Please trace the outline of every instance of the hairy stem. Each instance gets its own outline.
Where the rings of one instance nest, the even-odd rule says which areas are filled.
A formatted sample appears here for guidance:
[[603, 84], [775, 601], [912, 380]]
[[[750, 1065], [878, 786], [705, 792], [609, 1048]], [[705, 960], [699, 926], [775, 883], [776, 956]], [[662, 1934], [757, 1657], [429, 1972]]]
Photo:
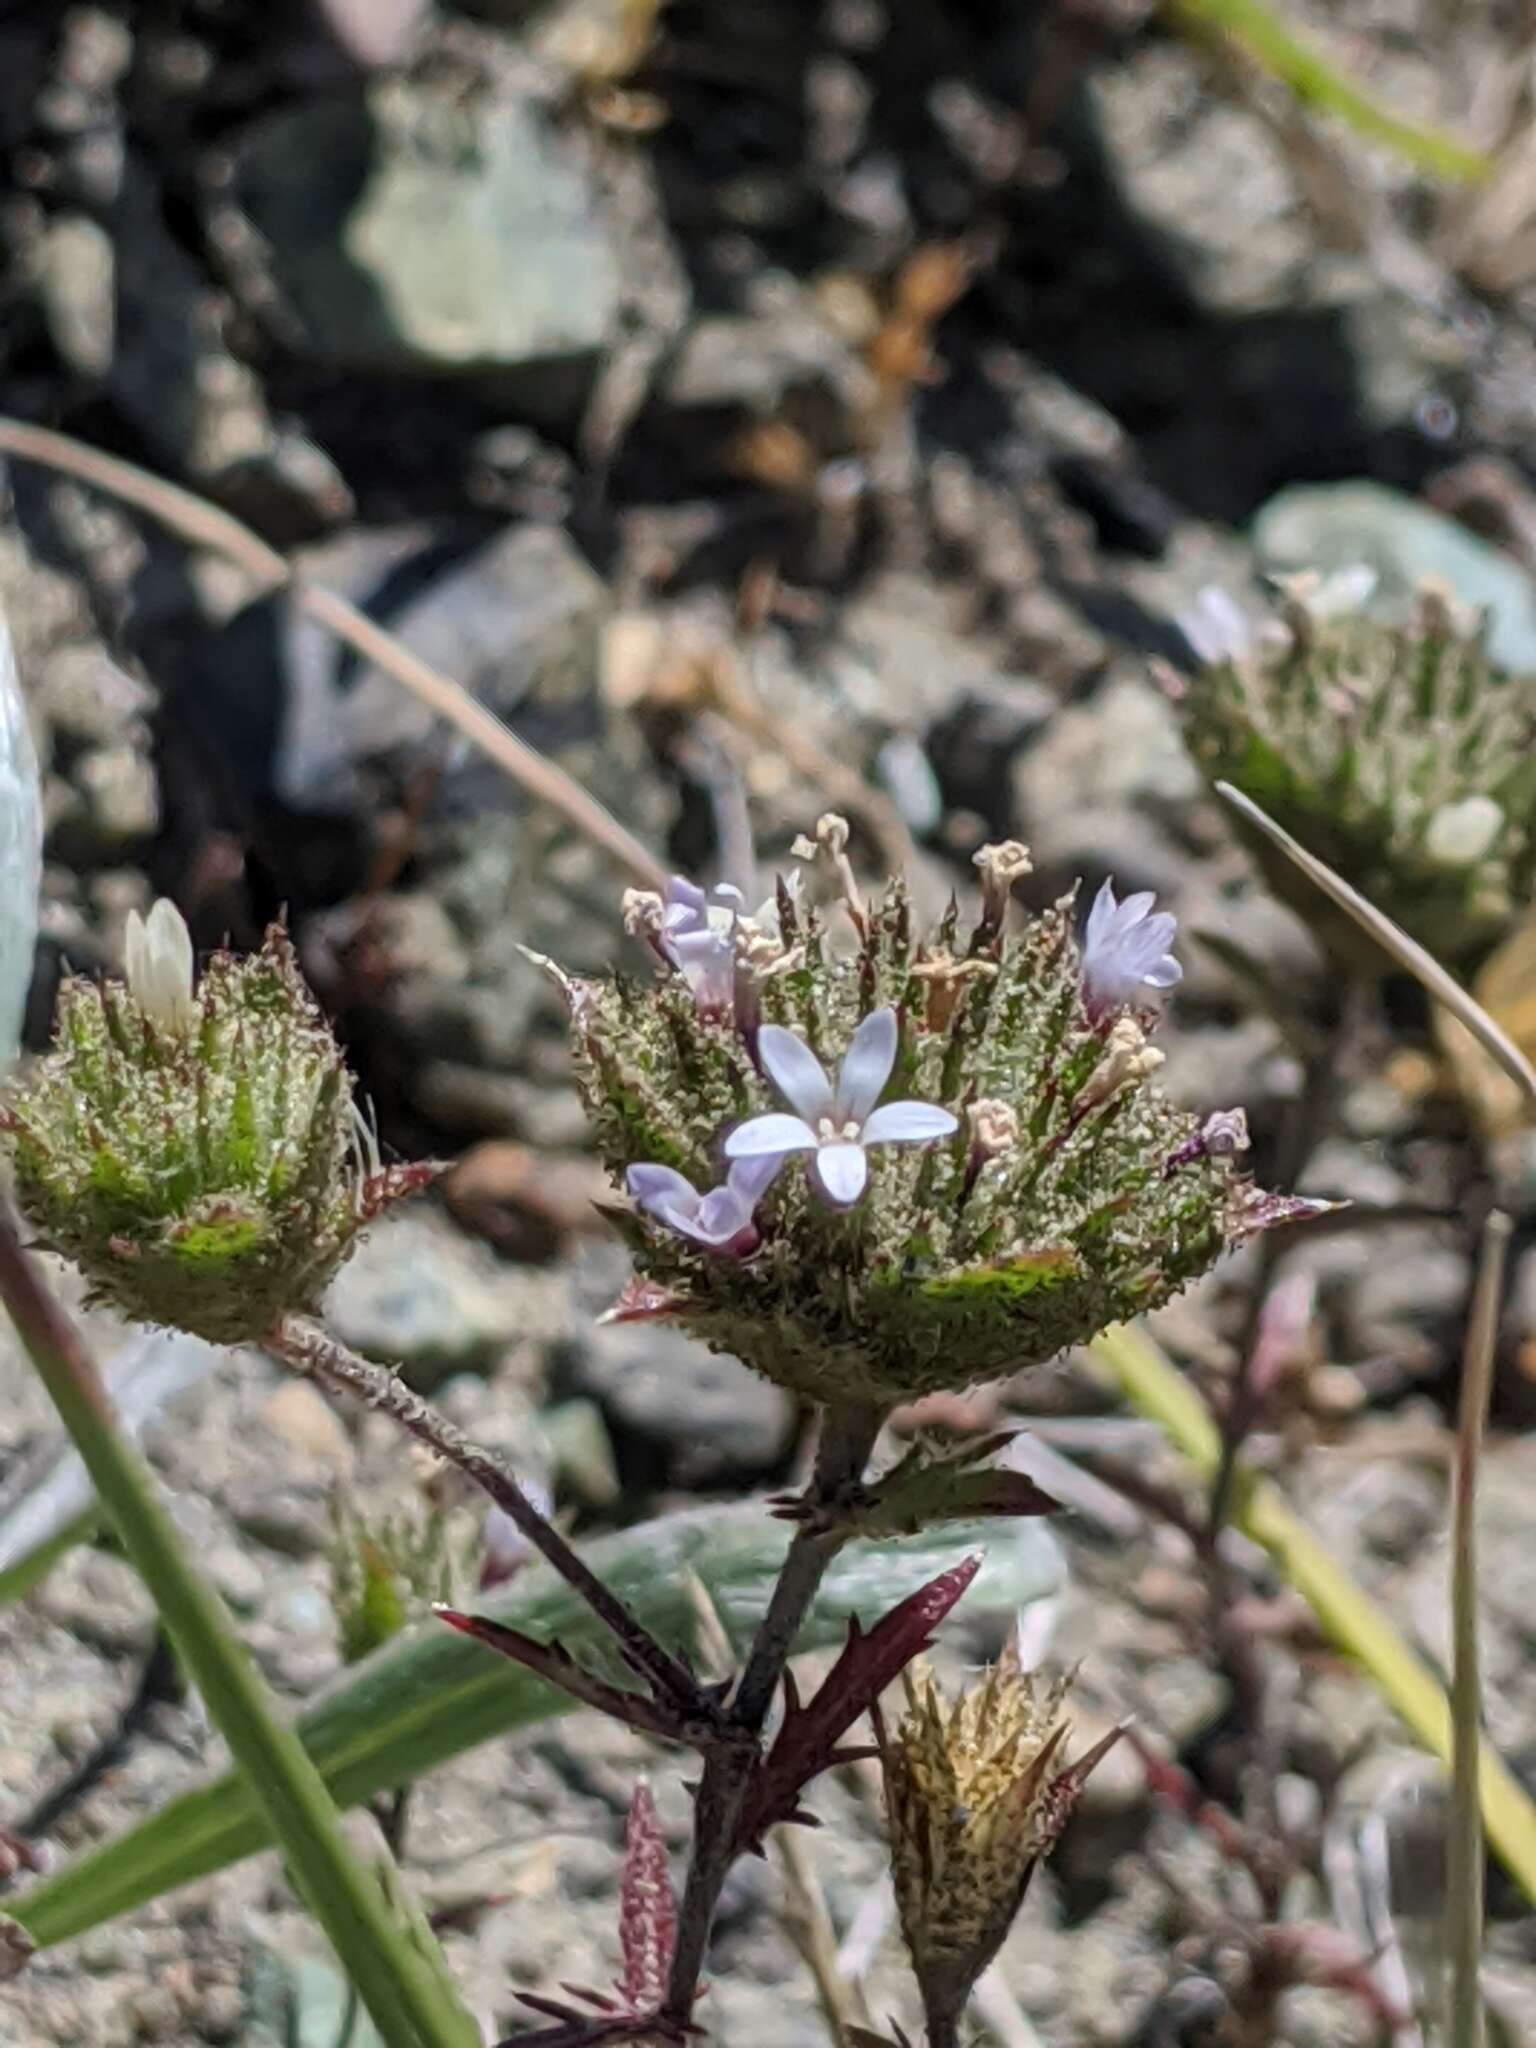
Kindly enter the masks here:
[[[707, 1759], [698, 1792], [692, 1854], [680, 1914], [664, 2017], [680, 2023], [690, 2014], [720, 1893], [739, 1849], [738, 1830], [746, 1794], [760, 1754], [761, 1728], [820, 1580], [847, 1537], [841, 1526], [819, 1527], [814, 1516], [796, 1533], [753, 1643], [729, 1713], [734, 1739], [719, 1745]], [[828, 1506], [861, 1477], [883, 1419], [883, 1409], [859, 1404], [826, 1411], [807, 1505]]]
[[447, 1417], [407, 1387], [395, 1373], [361, 1357], [309, 1318], [292, 1315], [284, 1317], [265, 1340], [265, 1348], [274, 1356], [331, 1391], [349, 1393], [396, 1420], [406, 1432], [464, 1472], [505, 1513], [534, 1548], [584, 1600], [616, 1640], [627, 1662], [650, 1681], [660, 1698], [670, 1702], [689, 1721], [710, 1718], [709, 1703], [689, 1670], [656, 1640], [621, 1599], [592, 1572], [569, 1543], [534, 1506], [503, 1459], [467, 1438]]

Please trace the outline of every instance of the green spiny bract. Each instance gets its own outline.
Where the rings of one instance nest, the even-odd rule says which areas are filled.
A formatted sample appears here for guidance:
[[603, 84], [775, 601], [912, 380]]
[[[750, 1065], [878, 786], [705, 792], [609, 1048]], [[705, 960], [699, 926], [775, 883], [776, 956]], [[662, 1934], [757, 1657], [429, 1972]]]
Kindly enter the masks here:
[[962, 952], [954, 909], [928, 944], [915, 936], [905, 887], [898, 882], [865, 913], [857, 950], [837, 949], [824, 922], [781, 895], [776, 959], [756, 921], [736, 955], [736, 995], [728, 1009], [701, 1003], [683, 977], [567, 983], [580, 1081], [602, 1154], [616, 1179], [646, 1162], [677, 1170], [702, 1192], [724, 1180], [723, 1139], [745, 1119], [784, 1107], [755, 1058], [762, 1023], [788, 1027], [833, 1071], [861, 1019], [888, 1005], [900, 1018], [896, 1061], [883, 1094], [947, 1108], [959, 1127], [936, 1144], [871, 1147], [868, 1191], [848, 1208], [828, 1205], [799, 1155], [787, 1158], [741, 1239], [710, 1247], [644, 1213], [614, 1212], [634, 1251], [639, 1272], [617, 1316], [670, 1315], [714, 1348], [740, 1356], [773, 1380], [820, 1400], [889, 1403], [1014, 1372], [1169, 1298], [1239, 1237], [1305, 1208], [1261, 1195], [1231, 1164], [1242, 1118], [1197, 1119], [1177, 1109], [1149, 1079], [1156, 1062], [1133, 1015], [1089, 1005], [1066, 904], [1004, 938], [1001, 911], [985, 913]]
[[189, 940], [184, 1022], [122, 984], [67, 980], [60, 992], [52, 1051], [9, 1091], [0, 1118], [13, 1154], [17, 1198], [43, 1244], [77, 1263], [93, 1298], [144, 1322], [173, 1326], [221, 1343], [259, 1340], [283, 1313], [311, 1308], [362, 1229], [386, 1202], [431, 1178], [431, 1170], [412, 1167], [367, 1172], [362, 1155], [370, 1149], [338, 1047], [302, 980], [287, 935], [275, 927], [253, 956], [214, 955], [192, 995]]
[[[1234, 785], [1441, 958], [1466, 961], [1495, 942], [1536, 885], [1536, 679], [1504, 675], [1487, 658], [1481, 632], [1455, 620], [1444, 601], [1426, 593], [1412, 626], [1388, 626], [1358, 615], [1315, 619], [1298, 599], [1287, 605], [1287, 627], [1260, 634], [1243, 654], [1202, 668], [1185, 696], [1187, 743], [1203, 773]], [[1257, 834], [1254, 847], [1270, 885], [1313, 923], [1319, 920], [1317, 892]], [[1364, 945], [1352, 923], [1325, 921], [1322, 935], [1353, 961]]]
[[343, 1661], [350, 1664], [362, 1659], [429, 1611], [433, 1603], [452, 1600], [458, 1564], [447, 1515], [441, 1507], [419, 1498], [401, 1512], [371, 1519], [340, 1496], [334, 1501], [331, 1551], [331, 1602]]

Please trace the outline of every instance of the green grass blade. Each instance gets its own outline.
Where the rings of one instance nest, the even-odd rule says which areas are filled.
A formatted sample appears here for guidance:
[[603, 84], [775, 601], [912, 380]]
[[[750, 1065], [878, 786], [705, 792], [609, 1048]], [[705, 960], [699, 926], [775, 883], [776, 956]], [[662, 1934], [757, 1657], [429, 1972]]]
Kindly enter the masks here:
[[1219, 36], [1239, 45], [1303, 105], [1335, 116], [1369, 140], [1383, 144], [1420, 169], [1446, 180], [1468, 183], [1486, 178], [1492, 167], [1489, 157], [1436, 129], [1404, 120], [1376, 102], [1316, 49], [1296, 36], [1265, 0], [1165, 0], [1172, 20], [1197, 37]]
[[[338, 1803], [349, 1806], [405, 1782], [477, 1744], [570, 1710], [571, 1701], [468, 1638], [433, 1622], [409, 1630], [347, 1673], [297, 1719], [297, 1733]], [[232, 1774], [180, 1796], [145, 1822], [7, 1901], [7, 1908], [41, 1947], [56, 1944], [271, 1844], [271, 1829], [249, 1787]], [[693, 1648], [698, 1619], [689, 1571], [703, 1581], [737, 1652], [744, 1649], [764, 1611], [788, 1541], [788, 1529], [756, 1501], [674, 1515], [596, 1541], [584, 1549], [589, 1562], [662, 1640], [679, 1651]], [[1042, 1522], [965, 1524], [894, 1542], [852, 1542], [828, 1571], [800, 1646], [828, 1648], [841, 1640], [851, 1617], [868, 1623], [967, 1552], [985, 1548], [986, 1560], [967, 1597], [966, 1611], [1013, 1611], [1059, 1590], [1063, 1570], [1059, 1546]], [[479, 1611], [543, 1639], [558, 1639], [600, 1669], [607, 1644], [583, 1603], [545, 1567], [536, 1564], [506, 1588], [478, 1603]]]
[[304, 1900], [324, 1929], [388, 2048], [480, 2048], [480, 2030], [395, 1922], [376, 1874], [354, 1856], [324, 1783], [292, 1729], [279, 1720], [274, 1703], [234, 1633], [221, 1602], [191, 1566], [150, 1472], [121, 1434], [97, 1372], [70, 1320], [48, 1292], [7, 1216], [0, 1214], [0, 1295], [131, 1561], [155, 1599], [162, 1621], [284, 1854]]

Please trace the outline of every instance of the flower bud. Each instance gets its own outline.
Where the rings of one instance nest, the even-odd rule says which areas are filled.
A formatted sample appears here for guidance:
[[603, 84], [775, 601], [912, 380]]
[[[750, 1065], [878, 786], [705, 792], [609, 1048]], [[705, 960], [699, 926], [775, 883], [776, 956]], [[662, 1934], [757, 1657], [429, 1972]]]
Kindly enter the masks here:
[[966, 1111], [973, 1147], [984, 1158], [996, 1158], [1012, 1150], [1019, 1140], [1019, 1123], [1017, 1114], [1009, 1103], [992, 1098], [982, 1098], [972, 1103]]
[[10, 1089], [0, 1113], [14, 1161], [17, 1198], [41, 1240], [79, 1265], [93, 1297], [141, 1321], [177, 1327], [219, 1342], [259, 1341], [283, 1313], [311, 1308], [366, 1222], [387, 1202], [431, 1180], [432, 1167], [381, 1169], [336, 1043], [302, 980], [287, 934], [275, 927], [253, 956], [214, 955], [194, 991], [190, 937], [174, 908], [161, 904], [129, 930], [127, 983], [64, 982], [51, 1052]]

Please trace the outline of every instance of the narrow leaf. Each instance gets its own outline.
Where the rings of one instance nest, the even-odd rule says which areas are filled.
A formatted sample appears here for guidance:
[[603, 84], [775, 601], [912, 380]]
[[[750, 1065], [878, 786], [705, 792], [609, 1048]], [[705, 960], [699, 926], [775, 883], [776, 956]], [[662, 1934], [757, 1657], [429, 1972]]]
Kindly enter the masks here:
[[495, 1620], [439, 1606], [433, 1609], [438, 1619], [462, 1634], [484, 1644], [581, 1702], [659, 1739], [702, 1746], [707, 1731], [688, 1728], [672, 1708], [649, 1697], [614, 1685], [589, 1672], [558, 1643], [544, 1643]]
[[[415, 1625], [338, 1679], [300, 1714], [296, 1729], [339, 1804], [352, 1805], [410, 1781], [476, 1745], [570, 1710], [571, 1697], [434, 1621]], [[170, 1801], [157, 1812], [15, 1896], [10, 1909], [43, 1947], [51, 1946], [271, 1844], [271, 1834], [248, 1784], [227, 1773]], [[666, 1516], [584, 1545], [585, 1559], [658, 1636], [681, 1648], [692, 1641], [698, 1624], [689, 1573], [702, 1580], [735, 1648], [743, 1649], [762, 1621], [790, 1534], [751, 1501]], [[1013, 1524], [971, 1524], [903, 1541], [848, 1544], [827, 1573], [797, 1648], [828, 1648], [840, 1640], [851, 1617], [871, 1620], [981, 1541], [989, 1551], [971, 1593], [971, 1606], [1004, 1618], [1059, 1591], [1064, 1569], [1060, 1547], [1044, 1522], [1026, 1520]], [[484, 1613], [544, 1641], [559, 1640], [590, 1669], [600, 1669], [606, 1637], [571, 1590], [540, 1562], [484, 1603]]]
[[774, 1746], [755, 1772], [743, 1809], [739, 1838], [744, 1847], [757, 1847], [769, 1825], [794, 1817], [799, 1793], [810, 1780], [834, 1762], [839, 1741], [910, 1662], [927, 1647], [934, 1632], [975, 1578], [982, 1559], [973, 1555], [935, 1577], [883, 1617], [867, 1634], [853, 1623], [844, 1650], [812, 1700], [802, 1707], [786, 1674], [786, 1709]]

